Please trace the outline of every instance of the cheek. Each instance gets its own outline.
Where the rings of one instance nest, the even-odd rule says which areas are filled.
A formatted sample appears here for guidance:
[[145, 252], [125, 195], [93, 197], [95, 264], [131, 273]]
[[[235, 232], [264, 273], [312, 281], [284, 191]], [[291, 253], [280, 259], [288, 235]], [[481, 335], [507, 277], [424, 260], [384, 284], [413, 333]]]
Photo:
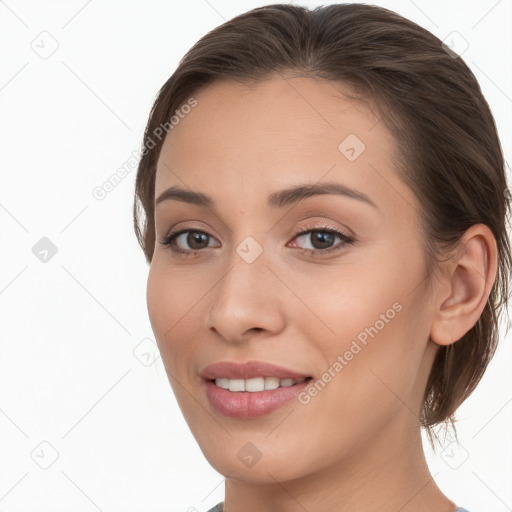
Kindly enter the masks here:
[[190, 395], [190, 377], [188, 373], [194, 356], [194, 346], [193, 339], [200, 339], [194, 332], [198, 324], [192, 320], [195, 311], [190, 303], [194, 301], [192, 287], [185, 287], [180, 283], [166, 269], [159, 266], [158, 261], [154, 260], [149, 272], [146, 291], [148, 312], [151, 325], [160, 353], [166, 374], [170, 385], [181, 409], [185, 417], [189, 417], [193, 411], [187, 411], [187, 399]]
[[184, 287], [175, 276], [171, 277], [170, 273], [165, 271], [158, 262], [154, 260], [149, 271], [146, 294], [148, 313], [152, 329], [166, 367], [177, 359], [186, 356], [186, 347], [191, 345], [186, 343], [180, 344], [179, 340], [188, 339], [187, 332], [190, 327], [190, 317], [193, 313], [193, 306], [194, 300], [193, 287]]
[[159, 346], [162, 344], [164, 337], [166, 328], [169, 329], [167, 320], [174, 310], [172, 307], [172, 294], [165, 293], [167, 286], [161, 272], [158, 271], [158, 267], [153, 260], [148, 277], [146, 293], [148, 313], [152, 328]]
[[424, 286], [418, 286], [424, 278], [426, 272], [419, 247], [407, 253], [393, 250], [398, 244], [390, 244], [388, 249], [371, 254], [368, 260], [354, 262], [331, 273], [326, 273], [324, 269], [303, 279], [298, 294], [306, 305], [311, 305], [314, 315], [295, 315], [295, 320], [301, 323], [300, 329], [310, 343], [314, 344], [324, 363], [316, 371], [321, 374], [342, 357], [337, 374], [345, 373], [345, 377], [358, 382], [358, 389], [374, 390], [378, 383], [378, 377], [372, 374], [371, 369], [394, 388], [413, 384], [416, 378], [416, 372], [421, 363], [428, 337], [427, 293]]
[[358, 265], [348, 265], [327, 273], [322, 268], [317, 272], [310, 272], [299, 279], [295, 278], [294, 290], [300, 301], [294, 301], [295, 313], [288, 311], [294, 322], [299, 322], [305, 338], [323, 352], [338, 355], [348, 349], [352, 340], [357, 339], [362, 345], [376, 335], [380, 337], [399, 316], [404, 300], [404, 285], [394, 276], [391, 268], [381, 269], [375, 264], [371, 266], [362, 263]]

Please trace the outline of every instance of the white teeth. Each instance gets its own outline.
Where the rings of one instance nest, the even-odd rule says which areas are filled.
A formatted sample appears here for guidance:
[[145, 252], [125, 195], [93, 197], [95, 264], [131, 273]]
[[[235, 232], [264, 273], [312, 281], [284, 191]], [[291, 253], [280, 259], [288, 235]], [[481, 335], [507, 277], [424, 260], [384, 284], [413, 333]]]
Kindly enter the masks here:
[[279, 378], [275, 377], [266, 377], [265, 380], [265, 388], [266, 390], [270, 390], [278, 388], [280, 386], [280, 382]]
[[233, 392], [258, 392], [275, 389], [279, 387], [288, 387], [305, 381], [305, 377], [296, 381], [288, 378], [282, 379], [275, 377], [255, 377], [257, 378], [242, 379], [215, 378], [215, 385]]
[[219, 378], [215, 379], [215, 384], [220, 387], [225, 389], [229, 389], [229, 379], [225, 378]]
[[242, 379], [229, 379], [229, 385], [228, 387], [230, 391], [236, 392], [245, 391], [245, 381]]
[[251, 392], [255, 392], [262, 391], [265, 389], [265, 380], [262, 376], [257, 378], [253, 378], [245, 380], [245, 391]]

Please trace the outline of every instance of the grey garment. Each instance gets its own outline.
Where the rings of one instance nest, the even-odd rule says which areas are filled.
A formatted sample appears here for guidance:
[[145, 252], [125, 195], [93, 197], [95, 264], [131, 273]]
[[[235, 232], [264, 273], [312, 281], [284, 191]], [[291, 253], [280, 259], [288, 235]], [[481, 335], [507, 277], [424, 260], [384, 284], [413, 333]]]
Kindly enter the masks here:
[[[211, 508], [208, 512], [223, 512], [223, 503], [225, 502], [219, 502], [215, 507]], [[454, 512], [470, 512], [465, 509], [460, 507]]]
[[[208, 512], [223, 512], [223, 503], [225, 502], [221, 501], [223, 502], [218, 503], [215, 507], [211, 508]], [[457, 512], [459, 512], [458, 510]]]

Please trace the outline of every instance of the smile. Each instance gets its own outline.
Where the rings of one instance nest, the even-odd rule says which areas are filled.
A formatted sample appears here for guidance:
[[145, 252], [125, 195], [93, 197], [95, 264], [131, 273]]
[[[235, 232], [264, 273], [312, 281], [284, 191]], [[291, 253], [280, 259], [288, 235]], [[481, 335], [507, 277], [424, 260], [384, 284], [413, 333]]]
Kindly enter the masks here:
[[221, 388], [234, 392], [250, 392], [252, 393], [276, 389], [280, 387], [289, 387], [305, 381], [306, 378], [295, 380], [287, 378], [281, 379], [277, 377], [258, 377], [247, 379], [230, 379], [221, 377], [214, 380], [215, 385]]

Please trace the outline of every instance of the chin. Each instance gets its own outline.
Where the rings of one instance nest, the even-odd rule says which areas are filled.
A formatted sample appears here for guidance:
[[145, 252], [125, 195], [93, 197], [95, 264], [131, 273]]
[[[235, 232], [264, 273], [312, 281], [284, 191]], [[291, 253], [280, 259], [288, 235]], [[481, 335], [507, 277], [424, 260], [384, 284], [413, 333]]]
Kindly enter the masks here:
[[301, 477], [303, 473], [307, 473], [306, 469], [297, 464], [297, 451], [291, 446], [289, 455], [277, 450], [270, 445], [259, 449], [250, 440], [252, 436], [248, 435], [246, 439], [232, 439], [224, 444], [216, 444], [213, 440], [208, 440], [208, 449], [203, 449], [200, 442], [199, 444], [205, 457], [211, 466], [219, 473], [230, 479], [260, 484], [264, 484], [293, 480]]

